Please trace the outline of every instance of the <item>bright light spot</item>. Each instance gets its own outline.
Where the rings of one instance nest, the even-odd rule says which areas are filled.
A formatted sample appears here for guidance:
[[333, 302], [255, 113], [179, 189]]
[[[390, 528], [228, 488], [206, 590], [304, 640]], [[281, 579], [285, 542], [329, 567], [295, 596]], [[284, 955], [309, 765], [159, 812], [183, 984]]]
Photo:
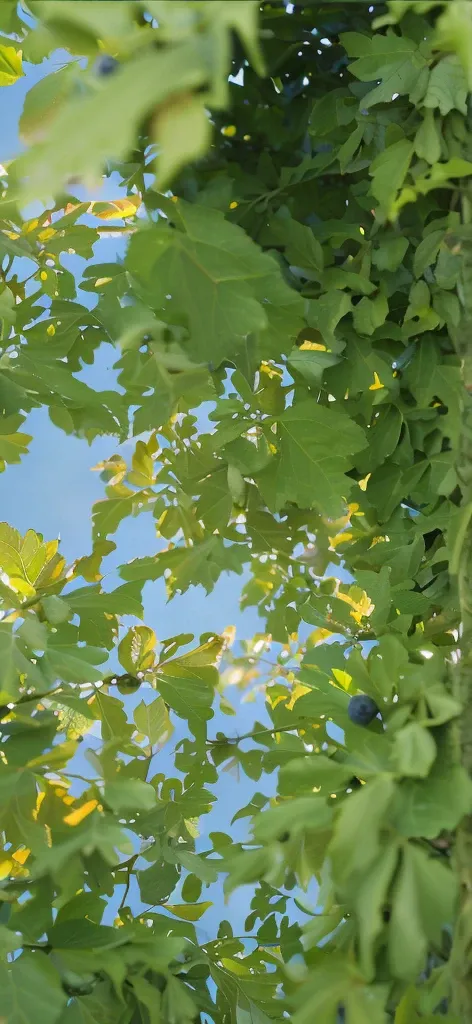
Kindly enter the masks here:
[[424, 657], [429, 660], [430, 659], [434, 656], [433, 652], [432, 652], [428, 650], [420, 650], [420, 652], [423, 656]]
[[331, 40], [326, 37], [324, 37], [320, 40], [323, 46], [331, 47], [333, 45], [332, 44]]
[[399, 93], [394, 93], [392, 96], [392, 100], [395, 100], [397, 97], [398, 99]]
[[310, 81], [308, 77], [306, 76], [305, 76], [302, 81], [302, 83], [305, 87], [306, 86], [310, 84]]
[[234, 76], [229, 76], [229, 81], [239, 86], [244, 86], [244, 68], [240, 68], [238, 74]]

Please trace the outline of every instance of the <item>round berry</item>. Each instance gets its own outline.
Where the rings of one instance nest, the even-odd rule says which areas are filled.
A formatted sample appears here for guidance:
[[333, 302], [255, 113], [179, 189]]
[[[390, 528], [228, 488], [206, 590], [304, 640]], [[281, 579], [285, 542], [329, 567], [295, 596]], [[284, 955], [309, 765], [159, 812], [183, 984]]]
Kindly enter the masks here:
[[112, 56], [108, 54], [102, 54], [97, 60], [95, 64], [95, 71], [100, 76], [107, 76], [115, 72], [119, 66], [119, 62]]
[[135, 691], [141, 686], [141, 680], [127, 673], [116, 678], [118, 690], [122, 695], [126, 695]]
[[375, 701], [369, 696], [365, 694], [359, 694], [352, 697], [349, 702], [348, 709], [348, 716], [353, 723], [360, 726], [366, 726], [379, 714], [379, 709]]

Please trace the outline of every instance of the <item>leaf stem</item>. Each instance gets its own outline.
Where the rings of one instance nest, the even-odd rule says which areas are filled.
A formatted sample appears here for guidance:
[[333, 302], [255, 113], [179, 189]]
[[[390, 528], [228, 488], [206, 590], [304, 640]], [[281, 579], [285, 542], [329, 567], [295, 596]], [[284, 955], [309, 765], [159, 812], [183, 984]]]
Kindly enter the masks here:
[[310, 724], [307, 718], [302, 720], [285, 726], [273, 727], [269, 727], [253, 732], [249, 732], [236, 737], [225, 737], [221, 739], [216, 738], [207, 740], [207, 745], [214, 746], [225, 744], [231, 744], [236, 745], [244, 740], [251, 739], [256, 739], [262, 736], [272, 735], [284, 732], [292, 732], [300, 728], [305, 728]]

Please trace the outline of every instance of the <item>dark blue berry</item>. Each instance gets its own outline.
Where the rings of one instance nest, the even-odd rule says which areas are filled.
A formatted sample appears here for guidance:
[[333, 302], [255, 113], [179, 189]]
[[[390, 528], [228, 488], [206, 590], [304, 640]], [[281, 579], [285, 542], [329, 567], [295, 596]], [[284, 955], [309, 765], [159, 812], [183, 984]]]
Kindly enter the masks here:
[[355, 725], [366, 726], [378, 715], [379, 709], [376, 703], [370, 696], [363, 694], [359, 694], [352, 697], [349, 702], [348, 709], [348, 715], [350, 719]]
[[95, 71], [100, 76], [106, 76], [112, 74], [117, 70], [119, 63], [112, 55], [105, 54], [100, 56], [95, 63]]

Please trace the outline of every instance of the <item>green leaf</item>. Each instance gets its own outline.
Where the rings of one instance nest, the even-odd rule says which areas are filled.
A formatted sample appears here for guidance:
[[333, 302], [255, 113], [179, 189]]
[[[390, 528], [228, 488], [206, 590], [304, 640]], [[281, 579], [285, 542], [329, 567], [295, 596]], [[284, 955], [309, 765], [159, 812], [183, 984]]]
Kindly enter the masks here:
[[402, 186], [410, 165], [413, 154], [413, 145], [406, 139], [400, 139], [379, 154], [371, 164], [369, 172], [373, 178], [371, 189], [373, 195], [384, 209], [390, 211], [397, 192]]
[[411, 722], [394, 735], [394, 760], [400, 775], [425, 778], [428, 774], [436, 756], [436, 746], [430, 731], [415, 722]]
[[360, 954], [360, 961], [363, 972], [368, 980], [373, 980], [375, 973], [375, 963], [374, 959], [376, 939], [384, 927], [383, 916], [383, 910], [387, 900], [387, 895], [396, 866], [398, 855], [397, 847], [393, 844], [381, 851], [375, 862], [370, 866], [365, 879], [356, 889], [355, 896], [355, 907], [359, 928]]
[[[212, 361], [217, 365], [241, 343], [243, 336], [266, 327], [267, 319], [262, 300], [265, 294], [265, 281], [273, 276], [275, 283], [281, 276], [275, 261], [261, 250], [237, 225], [228, 223], [220, 213], [179, 201], [171, 211], [176, 230], [163, 225], [137, 233], [131, 240], [127, 258], [127, 266], [131, 273], [137, 271], [144, 282], [145, 294], [152, 295], [152, 301], [165, 305], [167, 293], [171, 294], [180, 309], [186, 312], [191, 338], [192, 358], [196, 361]], [[188, 303], [188, 294], [193, 296], [192, 303]]]
[[82, 96], [75, 95], [59, 110], [50, 127], [47, 138], [36, 146], [35, 150], [20, 159], [18, 165], [22, 172], [28, 175], [28, 182], [23, 185], [22, 196], [24, 202], [49, 195], [61, 188], [66, 178], [73, 176], [82, 177], [99, 173], [107, 159], [124, 157], [131, 144], [138, 124], [160, 104], [166, 101], [172, 92], [195, 88], [203, 84], [205, 76], [204, 55], [198, 40], [190, 40], [161, 54], [152, 50], [142, 53], [121, 66], [113, 81], [108, 81], [100, 88]]
[[175, 174], [189, 161], [204, 156], [209, 145], [211, 137], [211, 126], [203, 98], [197, 95], [193, 96], [183, 93], [162, 106], [154, 122], [156, 136], [160, 149], [157, 167], [157, 184], [159, 188], [165, 188]]
[[141, 701], [134, 711], [133, 716], [137, 729], [147, 737], [152, 745], [165, 742], [169, 738], [172, 733], [173, 729], [165, 703], [161, 697], [157, 697], [149, 703]]
[[465, 115], [466, 109], [467, 85], [464, 71], [457, 57], [452, 54], [441, 59], [431, 70], [427, 90], [423, 102], [425, 107], [432, 109], [438, 108], [442, 116], [446, 116], [451, 110], [456, 109]]
[[389, 958], [391, 966], [396, 976], [407, 981], [415, 979], [423, 967], [427, 949], [427, 941], [422, 927], [413, 861], [408, 847], [403, 852], [402, 864], [395, 882], [392, 898], [392, 907], [389, 925]]
[[17, 697], [19, 690], [18, 670], [15, 663], [15, 655], [16, 647], [15, 640], [10, 626], [0, 622], [0, 662], [1, 666], [0, 683], [0, 696], [3, 701], [9, 701]]
[[325, 828], [330, 825], [332, 817], [332, 811], [324, 798], [313, 795], [309, 797], [297, 797], [281, 804], [257, 816], [253, 828], [255, 839], [260, 842], [270, 842], [276, 840], [287, 831], [296, 836], [305, 831], [312, 831]]
[[373, 105], [391, 101], [393, 94], [411, 94], [418, 85], [422, 70], [426, 68], [426, 61], [413, 40], [403, 36], [397, 36], [390, 32], [387, 36], [377, 34], [371, 37], [360, 36], [356, 33], [343, 33], [340, 39], [350, 55], [358, 56], [359, 48], [353, 41], [359, 39], [366, 40], [361, 45], [361, 53], [358, 59], [349, 65], [350, 72], [362, 82], [370, 82], [380, 79], [382, 83], [362, 97], [362, 107], [369, 110]]
[[444, 237], [444, 232], [440, 230], [430, 232], [423, 238], [415, 252], [414, 259], [414, 271], [416, 276], [419, 277], [423, 274], [424, 270], [436, 260], [442, 242]]
[[154, 631], [150, 628], [146, 626], [135, 626], [130, 629], [120, 643], [118, 649], [118, 654], [120, 663], [125, 670], [133, 675], [139, 672], [143, 672], [153, 667], [155, 659], [155, 648], [157, 641]]
[[472, 84], [472, 74], [469, 48], [472, 37], [472, 27], [468, 5], [460, 0], [451, 7], [448, 7], [437, 20], [436, 27], [435, 41], [439, 48], [451, 52], [455, 52], [458, 56], [464, 71], [469, 90]]
[[336, 341], [335, 330], [340, 321], [351, 309], [351, 297], [346, 292], [333, 288], [316, 300], [311, 302], [308, 307], [307, 318], [309, 325], [319, 330], [326, 345], [336, 351]]
[[179, 875], [177, 869], [174, 864], [156, 862], [150, 868], [138, 872], [138, 881], [142, 901], [149, 905], [154, 905], [162, 902], [168, 898], [174, 889], [178, 881]]
[[2, 924], [0, 927], [0, 956], [2, 963], [8, 954], [22, 947], [22, 940], [20, 936], [9, 929]]
[[379, 271], [383, 271], [387, 270], [392, 272], [396, 271], [403, 261], [404, 257], [409, 245], [408, 239], [400, 236], [381, 236], [379, 248], [374, 251], [372, 257], [372, 261]]
[[58, 625], [69, 620], [71, 614], [69, 604], [58, 596], [53, 594], [42, 598], [42, 606], [48, 621], [53, 625]]
[[0, 965], [0, 1014], [8, 1024], [29, 1024], [33, 1019], [40, 1024], [56, 1024], [67, 1002], [67, 998], [61, 987], [59, 975], [48, 957], [38, 957], [31, 953], [23, 953], [11, 966]]
[[78, 683], [91, 682], [99, 682], [103, 677], [103, 673], [94, 666], [104, 663], [109, 655], [102, 649], [90, 646], [80, 647], [73, 643], [69, 642], [69, 635], [58, 631], [67, 628], [63, 626], [58, 628], [57, 633], [49, 638], [47, 651], [42, 660], [46, 670], [53, 680], [58, 678], [66, 681]]
[[397, 828], [403, 835], [433, 838], [443, 830], [450, 830], [455, 828], [462, 817], [468, 811], [472, 797], [472, 785], [462, 767], [446, 765], [440, 767], [437, 758], [427, 781], [405, 780], [398, 791], [394, 812], [394, 818]]
[[80, 950], [113, 948], [125, 944], [127, 940], [124, 934], [118, 929], [93, 923], [87, 918], [80, 918], [76, 919], [64, 920], [55, 923], [48, 933], [48, 941], [54, 949], [73, 949]]
[[44, 123], [43, 118], [53, 118], [58, 109], [64, 102], [72, 91], [75, 71], [75, 64], [66, 64], [65, 67], [57, 69], [54, 74], [48, 75], [34, 85], [27, 93], [19, 122], [19, 126], [21, 137], [25, 142], [30, 143], [41, 138], [40, 124]]
[[435, 164], [440, 160], [441, 154], [441, 136], [438, 127], [431, 110], [426, 110], [425, 116], [422, 123], [415, 136], [415, 150], [418, 156], [431, 164]]
[[274, 218], [271, 222], [270, 227], [276, 241], [286, 247], [285, 255], [289, 264], [302, 268], [323, 271], [324, 260], [322, 247], [310, 228], [285, 215]]
[[333, 353], [321, 351], [305, 350], [294, 347], [289, 355], [287, 363], [290, 372], [294, 371], [299, 374], [307, 381], [309, 385], [320, 384], [324, 375], [324, 371], [329, 367], [336, 365], [339, 361], [339, 357]]
[[36, 588], [58, 577], [64, 564], [64, 560], [57, 552], [58, 542], [44, 543], [41, 535], [30, 529], [22, 538], [19, 532], [5, 523], [0, 523], [0, 566], [20, 592], [29, 596], [33, 595]]
[[217, 680], [217, 674], [215, 669], [211, 667], [192, 667], [187, 665], [184, 660], [176, 659], [166, 663], [156, 671], [156, 687], [164, 700], [180, 717], [207, 720], [212, 717], [211, 705], [213, 701], [215, 684]]
[[110, 781], [106, 783], [104, 791], [104, 798], [106, 802], [112, 809], [117, 814], [127, 810], [148, 811], [152, 809], [156, 803], [155, 791], [151, 785], [138, 779], [122, 779], [118, 776], [116, 781]]
[[353, 317], [355, 329], [362, 335], [372, 335], [376, 329], [384, 323], [388, 313], [388, 303], [385, 297], [381, 294], [372, 300], [364, 296], [355, 307]]
[[278, 448], [278, 454], [267, 468], [255, 477], [268, 505], [278, 512], [289, 500], [304, 508], [317, 507], [323, 514], [335, 516], [341, 514], [350, 488], [345, 473], [349, 470], [353, 453], [364, 447], [365, 441], [363, 431], [341, 411], [321, 406], [313, 400], [299, 403], [286, 410], [278, 420], [278, 430], [274, 438]]
[[311, 790], [318, 787], [323, 791], [330, 793], [340, 789], [344, 789], [352, 775], [352, 771], [349, 765], [345, 766], [322, 754], [311, 756], [295, 758], [281, 767], [279, 778], [279, 787], [282, 795], [295, 794], [301, 789]]
[[395, 793], [394, 783], [388, 775], [380, 775], [366, 786], [350, 795], [341, 806], [330, 847], [335, 875], [343, 884], [353, 877], [368, 870], [371, 863], [378, 857], [380, 850], [380, 835]]
[[132, 731], [132, 727], [128, 724], [126, 715], [123, 709], [123, 703], [116, 698], [99, 691], [94, 695], [93, 706], [97, 717], [101, 720], [102, 739], [106, 741], [121, 738], [126, 739], [131, 736]]

